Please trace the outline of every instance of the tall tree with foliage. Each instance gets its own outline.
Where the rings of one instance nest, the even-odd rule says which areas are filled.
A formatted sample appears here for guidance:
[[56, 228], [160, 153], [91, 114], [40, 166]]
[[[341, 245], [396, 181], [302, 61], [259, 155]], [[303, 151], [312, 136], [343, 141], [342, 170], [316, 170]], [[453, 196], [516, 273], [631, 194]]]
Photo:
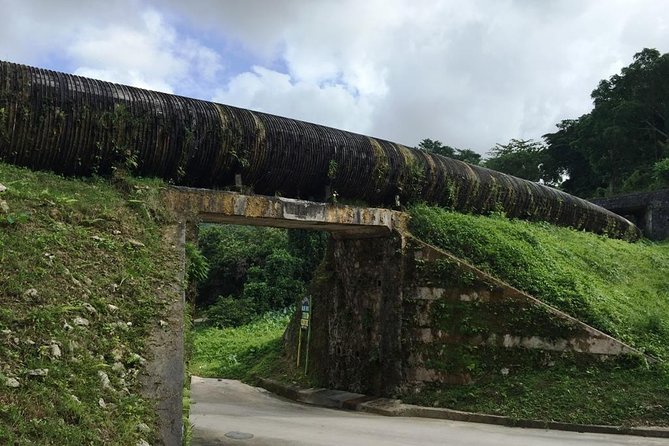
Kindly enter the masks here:
[[579, 196], [591, 196], [592, 192], [605, 186], [602, 179], [595, 173], [585, 153], [576, 146], [575, 142], [578, 138], [580, 120], [564, 120], [557, 125], [559, 130], [555, 133], [544, 135], [544, 139], [547, 144], [547, 169], [556, 172], [560, 172], [567, 177], [560, 185], [561, 189], [569, 193]]
[[488, 168], [532, 181], [545, 183], [551, 185], [558, 185], [561, 180], [561, 171], [555, 167], [551, 160], [546, 146], [540, 142], [532, 140], [512, 139], [506, 144], [498, 144], [489, 151], [489, 158], [484, 162], [484, 166]]
[[478, 165], [481, 161], [481, 155], [470, 149], [458, 149], [444, 144], [440, 141], [427, 138], [421, 141], [416, 148], [422, 150], [459, 160], [471, 164]]
[[213, 324], [221, 326], [235, 326], [246, 323], [266, 312], [285, 308], [296, 303], [305, 294], [306, 286], [323, 257], [327, 239], [326, 233], [318, 231], [288, 230], [273, 228], [225, 225], [203, 225], [200, 230], [199, 245], [203, 256], [202, 261], [209, 268], [199, 280], [197, 304]]
[[555, 133], [545, 135], [551, 157], [556, 165], [563, 166], [571, 180], [564, 185], [566, 191], [582, 195], [609, 194], [662, 187], [657, 181], [654, 165], [669, 157], [669, 54], [662, 54], [654, 49], [645, 49], [635, 55], [631, 64], [609, 79], [602, 80], [592, 94], [594, 106], [592, 111], [576, 120], [562, 122]]

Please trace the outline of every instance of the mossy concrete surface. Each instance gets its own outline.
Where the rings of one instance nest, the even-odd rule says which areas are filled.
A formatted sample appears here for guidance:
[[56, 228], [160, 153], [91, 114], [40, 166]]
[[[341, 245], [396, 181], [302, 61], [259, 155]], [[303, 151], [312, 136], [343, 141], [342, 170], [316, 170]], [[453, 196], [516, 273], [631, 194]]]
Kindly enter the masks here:
[[[448, 253], [426, 244], [405, 233], [396, 233], [388, 238], [330, 240], [326, 257], [312, 284], [312, 340], [309, 366], [328, 387], [378, 395], [390, 396], [430, 383], [467, 384], [484, 374], [499, 371], [506, 373], [524, 363], [545, 367], [565, 359], [588, 362], [619, 358], [626, 362], [642, 364], [646, 359], [639, 351], [516, 289]], [[286, 334], [291, 355], [295, 355], [297, 316]]]
[[185, 234], [185, 225], [177, 223], [163, 227], [163, 242], [178, 254], [171, 266], [174, 268], [172, 282], [156, 290], [157, 297], [162, 307], [158, 322], [152, 326], [146, 341], [147, 359], [146, 367], [140, 375], [141, 393], [147, 400], [154, 401], [157, 415], [158, 443], [166, 445], [178, 445], [182, 443], [183, 425], [183, 394], [185, 371], [184, 333], [185, 295], [184, 291], [185, 275], [185, 260], [184, 256]]
[[338, 237], [370, 237], [387, 236], [395, 230], [400, 230], [406, 226], [407, 215], [401, 212], [380, 208], [354, 206], [258, 195], [247, 195], [226, 191], [178, 187], [170, 187], [165, 194], [165, 205], [185, 219], [191, 222], [213, 223], [307, 229], [327, 231]]

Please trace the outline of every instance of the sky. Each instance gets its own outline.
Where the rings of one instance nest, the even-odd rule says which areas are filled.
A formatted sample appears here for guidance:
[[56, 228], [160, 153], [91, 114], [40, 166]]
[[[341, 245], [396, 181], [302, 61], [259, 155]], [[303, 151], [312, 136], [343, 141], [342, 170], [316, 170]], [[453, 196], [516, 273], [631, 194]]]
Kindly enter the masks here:
[[669, 17], [665, 0], [249, 0], [102, 0], [0, 0], [0, 59], [262, 111], [357, 132], [413, 146], [426, 137], [454, 147], [484, 153], [497, 143], [507, 143], [511, 138], [536, 139], [555, 130], [555, 123], [587, 113], [592, 107], [590, 94], [600, 80], [620, 72], [644, 46], [669, 53]]

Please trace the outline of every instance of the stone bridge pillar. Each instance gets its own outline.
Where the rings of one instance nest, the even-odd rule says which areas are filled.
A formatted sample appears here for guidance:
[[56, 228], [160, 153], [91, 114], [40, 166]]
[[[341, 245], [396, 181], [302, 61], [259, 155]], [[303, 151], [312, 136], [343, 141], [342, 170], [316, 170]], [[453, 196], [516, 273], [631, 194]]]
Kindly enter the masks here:
[[[380, 238], [339, 238], [331, 237], [327, 252], [327, 257], [316, 274], [310, 290], [313, 299], [312, 314], [312, 336], [310, 365], [329, 387], [377, 395], [393, 394], [403, 381], [402, 320], [403, 283], [404, 267], [402, 251], [403, 239], [397, 234]], [[294, 346], [294, 335], [289, 329], [287, 346]]]

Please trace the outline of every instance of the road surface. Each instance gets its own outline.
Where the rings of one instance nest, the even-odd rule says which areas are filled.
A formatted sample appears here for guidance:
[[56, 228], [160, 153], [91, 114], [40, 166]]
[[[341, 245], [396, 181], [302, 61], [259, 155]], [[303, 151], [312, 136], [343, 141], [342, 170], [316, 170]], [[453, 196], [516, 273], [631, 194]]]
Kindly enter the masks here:
[[252, 387], [233, 380], [222, 380], [193, 377], [191, 392], [192, 401], [190, 419], [194, 427], [192, 446], [246, 445], [251, 446], [322, 446], [360, 445], [365, 446], [397, 446], [401, 445], [432, 446], [456, 445], [461, 446], [577, 446], [660, 445], [669, 446], [669, 440], [629, 436], [564, 432], [547, 430], [515, 428], [453, 421], [403, 417], [387, 417], [357, 412], [330, 409], [306, 405], [286, 400], [261, 389]]

